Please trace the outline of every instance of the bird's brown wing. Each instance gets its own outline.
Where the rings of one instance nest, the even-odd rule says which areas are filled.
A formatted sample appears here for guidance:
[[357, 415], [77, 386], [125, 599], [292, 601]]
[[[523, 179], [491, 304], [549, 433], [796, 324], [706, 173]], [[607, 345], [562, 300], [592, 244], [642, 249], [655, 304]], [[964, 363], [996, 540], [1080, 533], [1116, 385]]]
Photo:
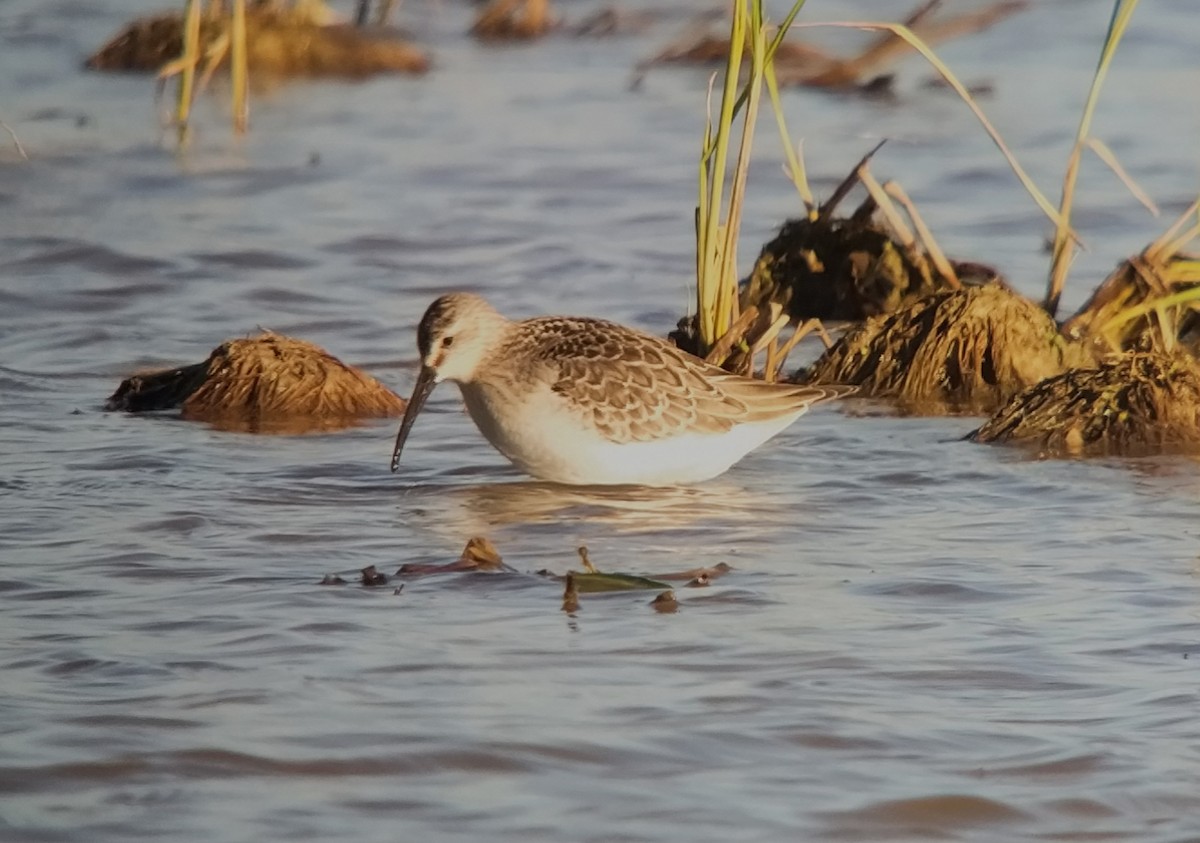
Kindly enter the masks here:
[[542, 369], [551, 386], [583, 420], [590, 423], [609, 440], [618, 443], [652, 441], [685, 432], [718, 434], [730, 430], [735, 424], [767, 420], [801, 412], [813, 404], [850, 392], [845, 387], [806, 387], [788, 384], [770, 384], [726, 372], [683, 352], [658, 337], [611, 322], [579, 318], [546, 317], [522, 323], [522, 342], [534, 345], [533, 363]]

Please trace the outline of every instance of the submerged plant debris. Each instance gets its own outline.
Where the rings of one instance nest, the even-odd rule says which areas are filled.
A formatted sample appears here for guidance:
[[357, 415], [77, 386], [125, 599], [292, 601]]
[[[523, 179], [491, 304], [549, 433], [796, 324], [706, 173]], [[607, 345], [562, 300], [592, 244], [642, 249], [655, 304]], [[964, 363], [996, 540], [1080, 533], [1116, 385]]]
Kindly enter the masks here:
[[561, 608], [563, 612], [570, 614], [577, 612], [580, 606], [579, 599], [579, 595], [573, 574], [568, 573], [564, 580], [564, 589]]
[[506, 565], [492, 542], [485, 537], [472, 537], [467, 543], [458, 560], [447, 564], [425, 563], [404, 563], [396, 572], [397, 576], [403, 575], [407, 576], [474, 571], [481, 572], [494, 572], [498, 571], [513, 572], [513, 569]]
[[723, 561], [713, 566], [693, 568], [682, 571], [655, 575], [658, 579], [666, 581], [683, 581], [689, 585], [693, 582], [702, 581], [706, 584], [732, 571], [733, 567]]
[[662, 581], [632, 574], [602, 572], [591, 562], [587, 547], [581, 546], [577, 550], [584, 568], [583, 572], [569, 571], [564, 577], [543, 569], [537, 573], [542, 576], [570, 582], [576, 594], [616, 592], [620, 591], [666, 589], [669, 585]]
[[925, 412], [991, 412], [1021, 390], [1075, 366], [1088, 366], [1094, 361], [1089, 346], [1068, 342], [1059, 334], [1056, 324], [1041, 307], [998, 283], [929, 295], [894, 313], [872, 318], [846, 334], [797, 380], [808, 384], [857, 384], [865, 395], [895, 398], [908, 410]]
[[383, 573], [378, 571], [374, 565], [365, 567], [361, 571], [361, 584], [365, 586], [372, 587], [387, 585], [389, 581], [387, 576]]
[[653, 590], [668, 587], [667, 583], [657, 580], [632, 574], [595, 572], [570, 572], [579, 593], [604, 593], [620, 591], [643, 590]]
[[1154, 351], [1133, 352], [1109, 358], [1093, 369], [1075, 369], [1039, 383], [1015, 396], [968, 438], [978, 442], [1006, 442], [1031, 444], [1050, 456], [1111, 455], [1133, 456], [1169, 452], [1200, 452], [1200, 374], [1196, 359], [1182, 349], [1170, 354]]
[[406, 402], [360, 369], [347, 365], [317, 345], [268, 331], [256, 337], [230, 340], [217, 347], [203, 363], [142, 373], [124, 380], [106, 402], [106, 410], [140, 412], [180, 409], [183, 419], [205, 421], [224, 428], [255, 432], [292, 433], [352, 426], [358, 419], [401, 415]]
[[659, 594], [652, 600], [650, 604], [657, 612], [667, 614], [673, 614], [677, 612], [679, 608], [679, 604], [676, 598], [674, 591], [668, 590]]

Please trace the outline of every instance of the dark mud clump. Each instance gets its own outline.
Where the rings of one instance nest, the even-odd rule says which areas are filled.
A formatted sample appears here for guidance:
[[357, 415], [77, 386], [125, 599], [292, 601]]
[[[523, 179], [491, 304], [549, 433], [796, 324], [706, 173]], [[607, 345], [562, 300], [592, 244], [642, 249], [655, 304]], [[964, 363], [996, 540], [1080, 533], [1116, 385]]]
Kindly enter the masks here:
[[[812, 318], [852, 321], [894, 311], [915, 299], [957, 286], [940, 275], [924, 253], [903, 246], [870, 219], [871, 204], [848, 218], [795, 219], [784, 224], [776, 237], [763, 246], [740, 297], [743, 311], [751, 305], [761, 308], [770, 303], [777, 304], [796, 321]], [[977, 265], [959, 264], [954, 267], [961, 272]]]
[[[276, 78], [309, 77], [363, 78], [382, 73], [424, 73], [430, 67], [427, 54], [398, 36], [396, 30], [363, 28], [340, 24], [326, 25], [286, 9], [253, 6], [246, 11], [247, 64], [251, 74]], [[95, 70], [157, 72], [181, 55], [183, 48], [183, 18], [176, 13], [137, 19], [86, 61], [86, 67]], [[202, 57], [228, 37], [229, 16], [205, 16], [200, 23], [200, 53]], [[228, 49], [220, 66], [228, 63]]]
[[217, 347], [203, 363], [139, 374], [124, 380], [106, 403], [106, 409], [136, 412], [181, 409], [183, 418], [218, 423], [224, 427], [254, 431], [293, 432], [293, 424], [302, 429], [328, 429], [351, 424], [355, 419], [400, 415], [406, 402], [369, 375], [346, 364], [315, 344], [268, 332], [252, 338], [230, 340]]
[[897, 399], [907, 410], [923, 412], [992, 412], [1019, 391], [1074, 366], [1086, 366], [1092, 362], [1087, 345], [1068, 343], [1058, 332], [1056, 323], [1037, 305], [998, 283], [929, 295], [893, 313], [872, 318], [843, 336], [798, 381], [813, 384], [848, 384], [860, 386], [861, 394]]
[[386, 575], [378, 571], [374, 565], [361, 569], [360, 575], [361, 577], [360, 581], [363, 586], [372, 587], [382, 586], [388, 584], [388, 579]]
[[1200, 373], [1195, 359], [1182, 350], [1169, 354], [1158, 352], [1133, 352], [1113, 357], [1093, 369], [1075, 369], [1046, 380], [1015, 396], [969, 438], [975, 441], [1027, 443], [1039, 448], [1044, 454], [1058, 456], [1091, 455], [1139, 455], [1168, 452], [1200, 452]]

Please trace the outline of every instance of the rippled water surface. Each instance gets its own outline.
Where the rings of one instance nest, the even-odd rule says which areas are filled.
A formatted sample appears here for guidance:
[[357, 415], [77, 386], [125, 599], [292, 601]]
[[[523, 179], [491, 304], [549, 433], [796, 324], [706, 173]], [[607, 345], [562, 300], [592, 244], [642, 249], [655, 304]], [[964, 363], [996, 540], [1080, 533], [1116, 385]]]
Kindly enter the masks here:
[[[406, 392], [414, 379], [414, 323], [436, 292], [474, 288], [515, 316], [558, 311], [605, 316], [665, 333], [688, 304], [694, 172], [707, 78], [701, 70], [660, 69], [630, 91], [631, 67], [676, 35], [692, 7], [680, 0], [644, 35], [485, 49], [463, 37], [472, 10], [458, 2], [404, 4], [405, 21], [437, 57], [428, 78], [292, 85], [256, 96], [249, 137], [230, 138], [221, 94], [202, 100], [194, 148], [181, 156], [162, 135], [148, 78], [83, 74], [79, 60], [145, 6], [132, 0], [0, 2], [0, 116], [25, 145], [25, 161], [0, 133], [0, 810], [0, 841], [365, 841], [1200, 840], [1200, 587], [1197, 583], [1199, 468], [1185, 459], [1050, 462], [958, 441], [975, 420], [895, 418], [863, 400], [817, 411], [714, 483], [675, 491], [572, 491], [524, 480], [484, 443], [446, 387], [415, 429], [400, 476], [386, 470], [394, 421], [314, 436], [254, 437], [174, 420], [103, 413], [102, 400], [133, 369], [201, 360], [220, 341], [264, 326], [312, 339]], [[823, 192], [881, 137], [891, 138], [874, 169], [905, 184], [948, 252], [998, 264], [1022, 291], [1037, 293], [1045, 273], [1045, 223], [961, 104], [923, 86], [925, 67], [903, 62], [893, 103], [792, 90], [784, 102]], [[1053, 195], [1108, 16], [1106, 2], [1048, 2], [942, 52], [967, 81], [995, 84], [985, 107], [1042, 187]], [[1200, 16], [1190, 0], [1144, 2], [1110, 79], [1096, 129], [1170, 216], [1197, 193], [1195, 62]], [[1070, 306], [1115, 262], [1163, 230], [1098, 163], [1087, 163], [1078, 222], [1091, 250], [1078, 262]], [[736, 569], [707, 589], [680, 589], [677, 614], [656, 614], [646, 592], [588, 598], [573, 617], [560, 612], [561, 586], [533, 573], [575, 567], [580, 543], [602, 568], [652, 575], [726, 561]], [[452, 560], [474, 534], [490, 536], [517, 573], [416, 578], [403, 589], [317, 586], [324, 573]], [[765, 124], [753, 173], [742, 267], [796, 204], [772, 129]], [[902, 16], [911, 4], [811, 2], [805, 18]], [[562, 12], [576, 21], [596, 7], [573, 1]]]

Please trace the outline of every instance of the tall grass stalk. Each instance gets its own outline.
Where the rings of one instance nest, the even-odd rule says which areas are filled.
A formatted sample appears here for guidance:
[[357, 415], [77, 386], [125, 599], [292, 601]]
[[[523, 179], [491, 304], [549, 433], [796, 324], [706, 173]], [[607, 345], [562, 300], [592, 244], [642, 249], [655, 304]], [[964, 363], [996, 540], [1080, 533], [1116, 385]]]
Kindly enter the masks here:
[[232, 93], [233, 122], [235, 130], [240, 133], [246, 131], [248, 118], [248, 79], [246, 29], [246, 0], [233, 0], [231, 27], [230, 66]]
[[[699, 170], [699, 199], [697, 211], [697, 320], [702, 351], [706, 351], [728, 330], [736, 315], [737, 300], [736, 249], [747, 174], [763, 83], [769, 72], [770, 63], [788, 28], [806, 0], [797, 0], [771, 39], [763, 10], [763, 0], [733, 0], [730, 39], [719, 116], [714, 127], [710, 112], [706, 121]], [[742, 111], [741, 136], [733, 173], [726, 175], [735, 118]], [[749, 74], [744, 86], [739, 85], [747, 47], [749, 51]], [[780, 125], [783, 120], [777, 93], [771, 98]], [[730, 180], [728, 210], [724, 220], [726, 178]], [[791, 169], [803, 179], [803, 167], [797, 163]], [[792, 150], [784, 127], [781, 131], [786, 146]]]
[[1060, 205], [1060, 214], [1056, 229], [1046, 297], [1044, 307], [1052, 317], [1056, 314], [1063, 289], [1074, 253], [1075, 246], [1069, 234], [1069, 222], [1071, 217], [1080, 160], [1091, 130], [1091, 125], [1100, 90], [1118, 46], [1139, 0], [1114, 0], [1113, 12], [1076, 135], [1074, 146], [1068, 160]]
[[814, 197], [809, 187], [801, 147], [793, 143], [784, 118], [773, 62], [768, 61], [765, 66], [764, 76], [780, 136], [785, 151], [788, 175], [795, 186], [810, 218], [814, 217], [817, 209]]
[[181, 65], [180, 79], [177, 91], [176, 119], [181, 143], [186, 137], [191, 106], [194, 99], [196, 70], [199, 60], [200, 27], [201, 15], [201, 0], [187, 0], [184, 13], [182, 54], [179, 61]]
[[[188, 139], [190, 114], [197, 89], [204, 88], [221, 62], [229, 57], [232, 94], [233, 125], [236, 131], [245, 132], [248, 116], [248, 75], [247, 14], [246, 0], [234, 0], [227, 13], [223, 2], [209, 1], [206, 19], [210, 40], [205, 50], [206, 66], [197, 79], [201, 57], [201, 29], [203, 0], [186, 0], [183, 15], [183, 39], [181, 55], [159, 69], [158, 77], [161, 81], [179, 75], [176, 99], [175, 121], [181, 145], [186, 145]], [[219, 26], [219, 19], [228, 13], [228, 28], [214, 37], [213, 33]]]

